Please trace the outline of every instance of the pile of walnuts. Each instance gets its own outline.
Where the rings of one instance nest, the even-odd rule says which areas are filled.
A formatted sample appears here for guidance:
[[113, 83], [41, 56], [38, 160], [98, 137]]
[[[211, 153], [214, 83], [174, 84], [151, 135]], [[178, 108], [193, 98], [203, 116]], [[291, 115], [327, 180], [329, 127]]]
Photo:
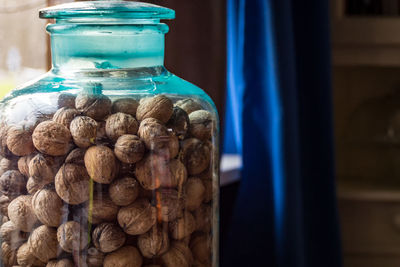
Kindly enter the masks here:
[[0, 129], [0, 212], [2, 216], [2, 224], [0, 229], [1, 245], [1, 259], [4, 266], [78, 266], [137, 267], [141, 266], [186, 267], [212, 266], [212, 226], [213, 216], [212, 201], [216, 196], [212, 177], [215, 167], [215, 149], [212, 138], [216, 133], [216, 119], [214, 114], [206, 110], [197, 100], [190, 98], [174, 101], [164, 95], [158, 95], [137, 100], [130, 98], [112, 100], [104, 95], [81, 94], [77, 95], [62, 93], [58, 99], [58, 109], [51, 118], [41, 119], [33, 128], [22, 125], [3, 125]]

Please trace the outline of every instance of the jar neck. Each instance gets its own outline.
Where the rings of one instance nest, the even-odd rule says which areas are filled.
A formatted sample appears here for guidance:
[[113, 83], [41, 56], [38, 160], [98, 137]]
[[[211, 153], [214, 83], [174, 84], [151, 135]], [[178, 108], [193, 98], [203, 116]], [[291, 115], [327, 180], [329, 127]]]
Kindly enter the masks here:
[[162, 66], [164, 62], [164, 35], [168, 30], [168, 26], [160, 23], [150, 24], [132, 24], [104, 23], [100, 24], [90, 23], [68, 23], [58, 22], [55, 24], [48, 25], [47, 29], [51, 36], [52, 64], [53, 70], [64, 71], [94, 70], [115, 69], [128, 69], [146, 67]]

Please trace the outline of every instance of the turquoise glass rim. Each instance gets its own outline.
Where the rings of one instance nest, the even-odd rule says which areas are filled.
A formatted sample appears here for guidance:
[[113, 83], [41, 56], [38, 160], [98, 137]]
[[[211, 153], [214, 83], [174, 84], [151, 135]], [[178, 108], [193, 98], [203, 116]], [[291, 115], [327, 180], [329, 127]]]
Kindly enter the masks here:
[[152, 4], [140, 2], [116, 1], [111, 0], [95, 1], [75, 2], [58, 5], [42, 9], [39, 12], [39, 17], [46, 19], [59, 19], [82, 18], [109, 18], [132, 19], [175, 19], [175, 10]]

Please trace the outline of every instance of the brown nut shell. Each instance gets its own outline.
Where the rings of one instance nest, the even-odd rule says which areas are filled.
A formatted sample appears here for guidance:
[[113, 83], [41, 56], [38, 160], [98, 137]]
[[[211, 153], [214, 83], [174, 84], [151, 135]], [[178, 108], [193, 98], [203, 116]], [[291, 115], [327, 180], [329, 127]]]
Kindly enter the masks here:
[[181, 151], [179, 157], [181, 161], [186, 167], [189, 175], [194, 175], [199, 174], [208, 168], [210, 162], [211, 156], [211, 152], [208, 146], [204, 143], [198, 139], [194, 138], [190, 138], [183, 141], [181, 145]]
[[109, 116], [106, 120], [106, 123], [105, 128], [106, 134], [111, 140], [115, 141], [121, 136], [127, 134], [136, 134], [138, 130], [138, 123], [134, 117], [128, 114], [127, 114], [119, 112]]
[[97, 193], [95, 192], [92, 203], [92, 217], [91, 222], [94, 224], [98, 224], [102, 222], [111, 222], [116, 220], [119, 209], [119, 207], [112, 201], [108, 195], [108, 194]]
[[206, 140], [211, 138], [212, 134], [215, 130], [215, 121], [214, 117], [209, 111], [203, 110], [198, 110], [189, 114], [190, 126], [189, 131], [192, 136], [201, 140]]
[[145, 152], [145, 147], [143, 141], [141, 141], [139, 137], [135, 135], [131, 135], [127, 134], [128, 135], [123, 135], [119, 137], [116, 143], [115, 142], [114, 152], [117, 158], [121, 161], [125, 163], [129, 163], [129, 164], [138, 162], [142, 159]]
[[116, 204], [120, 206], [125, 206], [129, 205], [135, 201], [139, 194], [139, 187], [140, 187], [136, 179], [127, 176], [120, 179], [115, 180], [110, 184], [109, 189], [109, 195], [112, 201]]
[[163, 95], [158, 95], [151, 98], [148, 98], [141, 101], [137, 109], [136, 116], [139, 121], [143, 120], [147, 118], [154, 118], [161, 121], [162, 123], [166, 123], [170, 118], [173, 112], [173, 104], [170, 99]]
[[[9, 158], [11, 159], [6, 158], [2, 158], [0, 161], [0, 176], [6, 172], [6, 171], [11, 170], [17, 170], [18, 168], [18, 164], [15, 159], [16, 158]], [[23, 156], [22, 158], [24, 158]]]
[[28, 194], [33, 195], [39, 190], [43, 188], [46, 185], [48, 185], [44, 182], [38, 181], [34, 178], [33, 177], [29, 177], [27, 182], [26, 187]]
[[174, 220], [183, 215], [183, 210], [184, 206], [182, 198], [180, 198], [178, 191], [173, 189], [167, 189], [163, 188], [156, 192], [156, 201], [157, 213], [159, 221], [169, 222]]
[[116, 175], [118, 170], [117, 166], [117, 162], [114, 154], [112, 150], [108, 147], [101, 145], [93, 146], [88, 149], [85, 154], [84, 159], [85, 165], [88, 173], [91, 178], [96, 182], [104, 184], [108, 184], [112, 182]]
[[132, 235], [138, 235], [146, 233], [156, 222], [156, 208], [150, 205], [149, 200], [143, 198], [137, 200], [130, 205], [125, 207], [121, 207], [118, 213], [118, 223], [127, 234]]
[[169, 170], [169, 174], [168, 175], [160, 176], [160, 182], [162, 187], [170, 187], [177, 188], [180, 190], [187, 180], [187, 172], [186, 168], [181, 161], [177, 159], [174, 159], [170, 161], [168, 166]]
[[75, 267], [75, 266], [74, 262], [70, 259], [66, 258], [58, 260], [52, 260], [47, 263], [46, 267]]
[[29, 154], [31, 155], [24, 156], [19, 158], [18, 161], [18, 169], [20, 172], [22, 174], [27, 177], [29, 177], [30, 176], [29, 171], [29, 163], [35, 155], [36, 154]]
[[74, 142], [78, 147], [82, 148], [86, 148], [90, 146], [95, 143], [97, 135], [97, 122], [93, 119], [87, 116], [79, 116], [75, 118], [71, 121], [70, 127], [70, 131]]
[[193, 256], [194, 259], [204, 264], [211, 264], [211, 243], [210, 245], [211, 240], [210, 236], [202, 233], [198, 233], [194, 234], [190, 242], [189, 246], [192, 252]]
[[12, 249], [16, 249], [23, 243], [27, 240], [27, 234], [23, 232], [11, 221], [6, 221], [8, 222], [3, 223], [0, 228], [0, 236], [2, 241], [8, 243]]
[[172, 238], [179, 240], [184, 238], [190, 235], [194, 232], [196, 228], [196, 224], [195, 220], [193, 216], [190, 212], [185, 211], [182, 217], [172, 222], [169, 222], [169, 228], [171, 235]]
[[39, 153], [35, 156], [32, 159], [29, 163], [29, 176], [35, 178], [36, 181], [41, 183], [44, 184], [53, 183], [56, 174], [60, 165], [60, 160], [50, 156], [44, 155]]
[[142, 257], [139, 252], [138, 249], [132, 246], [124, 246], [113, 252], [107, 255], [104, 260], [104, 267], [138, 267], [142, 266], [143, 261]]
[[69, 129], [70, 127], [70, 125], [73, 119], [79, 115], [80, 115], [80, 112], [74, 108], [70, 108], [64, 107], [56, 111], [53, 117], [53, 121], [54, 121], [63, 125]]
[[168, 150], [168, 147], [170, 139], [170, 134], [165, 126], [159, 121], [153, 118], [148, 118], [141, 121], [138, 131], [138, 136], [143, 140], [145, 144], [147, 149], [157, 151], [164, 149]]
[[73, 251], [79, 251], [85, 248], [89, 242], [87, 232], [83, 227], [81, 227], [79, 223], [74, 221], [69, 221], [60, 225], [57, 230], [57, 239], [61, 248], [65, 251], [70, 253]]
[[5, 216], [3, 217], [8, 217], [8, 206], [11, 201], [10, 198], [4, 195], [1, 195], [0, 198], [0, 211], [1, 215]]
[[188, 131], [190, 123], [188, 114], [184, 110], [179, 107], [175, 106], [173, 110], [173, 113], [170, 119], [167, 123], [167, 127], [172, 129], [172, 130], [176, 135], [182, 139], [185, 137]]
[[87, 252], [87, 262], [88, 266], [93, 267], [102, 267], [105, 255], [105, 254], [94, 247], [90, 247]]
[[16, 250], [11, 248], [11, 247], [8, 243], [4, 242], [1, 245], [1, 256], [2, 262], [4, 265], [6, 267], [11, 266], [9, 267], [17, 265], [17, 252]]
[[209, 205], [202, 204], [198, 209], [194, 211], [193, 215], [196, 222], [196, 231], [201, 231], [205, 233], [210, 233], [212, 228], [212, 219], [213, 215], [211, 206]]
[[35, 193], [32, 199], [32, 204], [33, 210], [38, 219], [44, 224], [50, 226], [54, 227], [58, 227], [62, 220], [63, 213], [66, 212], [63, 201], [61, 199], [55, 191], [56, 190], [47, 187], [40, 190]]
[[32, 132], [24, 127], [16, 126], [12, 126], [8, 129], [7, 136], [7, 146], [10, 151], [15, 155], [20, 156], [25, 156], [30, 154], [34, 152], [35, 150], [32, 139]]
[[184, 189], [185, 195], [185, 205], [187, 209], [187, 210], [192, 211], [197, 210], [195, 209], [199, 208], [203, 201], [205, 196], [205, 188], [201, 179], [199, 178], [191, 177], [193, 178], [189, 178], [186, 184]]
[[27, 242], [20, 246], [17, 252], [17, 263], [21, 266], [33, 266], [37, 267], [41, 266], [45, 266], [46, 264], [38, 259], [31, 253], [30, 248]]
[[153, 190], [159, 188], [161, 184], [161, 179], [165, 180], [166, 179], [171, 180], [168, 162], [164, 157], [156, 154], [149, 154], [142, 159], [142, 160], [137, 163], [135, 171], [137, 179], [143, 188], [149, 190]]
[[144, 234], [139, 236], [137, 244], [139, 249], [144, 257], [149, 258], [154, 258], [159, 256], [165, 253], [169, 248], [169, 244], [168, 231], [165, 227], [165, 229], [161, 226], [154, 225], [151, 230]]
[[88, 174], [83, 166], [75, 164], [64, 164], [57, 173], [55, 179], [55, 188], [57, 193], [61, 199], [70, 204], [74, 205], [82, 203], [89, 199], [89, 195], [90, 179]]
[[31, 202], [33, 197], [30, 195], [22, 195], [11, 201], [8, 207], [8, 215], [10, 219], [14, 224], [18, 228], [25, 232], [30, 232], [34, 226], [38, 221], [36, 216], [33, 211]]
[[68, 93], [61, 93], [58, 98], [58, 107], [60, 108], [64, 107], [69, 108], [75, 108], [75, 100], [76, 96], [72, 94]]
[[28, 244], [30, 248], [31, 253], [42, 262], [47, 262], [51, 259], [57, 257], [58, 242], [57, 239], [57, 233], [56, 229], [43, 225], [35, 229], [30, 236], [28, 240]]
[[33, 143], [37, 150], [45, 154], [53, 156], [61, 156], [67, 154], [70, 148], [71, 142], [71, 135], [69, 130], [63, 125], [59, 123], [51, 121], [44, 121], [39, 124], [35, 129], [32, 135]]
[[95, 228], [92, 234], [92, 241], [96, 248], [100, 250], [101, 252], [108, 253], [116, 250], [124, 245], [126, 239], [126, 235], [120, 227], [112, 223], [102, 223]]
[[76, 97], [75, 102], [76, 109], [77, 109], [85, 115], [90, 117], [96, 120], [103, 120], [106, 116], [110, 114], [111, 110], [111, 100], [107, 96], [98, 94], [99, 95], [89, 94], [81, 94]]
[[122, 98], [113, 102], [112, 109], [112, 113], [116, 113], [120, 112], [124, 113], [129, 114], [135, 117], [136, 116], [136, 112], [139, 105], [139, 102], [136, 100], [132, 98]]
[[65, 160], [65, 163], [76, 164], [80, 165], [84, 165], [84, 157], [86, 150], [82, 148], [77, 148], [73, 150], [68, 154], [68, 155]]
[[171, 245], [169, 250], [164, 254], [160, 257], [163, 262], [165, 267], [190, 267], [192, 263], [193, 259], [192, 254], [190, 250], [187, 245], [182, 242], [178, 241], [174, 241]]
[[175, 106], [180, 108], [184, 110], [187, 114], [189, 114], [197, 110], [201, 110], [202, 108], [201, 104], [194, 99], [190, 98], [186, 98], [178, 101], [175, 104]]
[[14, 197], [22, 194], [26, 192], [26, 188], [27, 178], [20, 173], [19, 171], [15, 170], [10, 170], [8, 171], [7, 171], [1, 175], [0, 180], [0, 192], [5, 195], [9, 197]]

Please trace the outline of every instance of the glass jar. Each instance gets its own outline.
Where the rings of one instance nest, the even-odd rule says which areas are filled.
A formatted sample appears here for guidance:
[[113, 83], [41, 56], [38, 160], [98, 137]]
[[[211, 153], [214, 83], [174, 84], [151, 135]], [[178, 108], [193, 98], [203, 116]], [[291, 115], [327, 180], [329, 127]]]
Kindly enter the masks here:
[[100, 266], [162, 266], [167, 267], [218, 266], [218, 221], [219, 169], [218, 145], [219, 124], [216, 109], [211, 99], [199, 88], [167, 71], [163, 65], [164, 53], [164, 35], [169, 28], [159, 20], [175, 18], [173, 10], [149, 4], [119, 1], [95, 1], [70, 3], [40, 10], [40, 17], [56, 21], [46, 27], [51, 36], [52, 68], [46, 75], [13, 91], [2, 100], [0, 108], [0, 150], [2, 158], [0, 162], [0, 209], [3, 221], [0, 229], [3, 266]]

